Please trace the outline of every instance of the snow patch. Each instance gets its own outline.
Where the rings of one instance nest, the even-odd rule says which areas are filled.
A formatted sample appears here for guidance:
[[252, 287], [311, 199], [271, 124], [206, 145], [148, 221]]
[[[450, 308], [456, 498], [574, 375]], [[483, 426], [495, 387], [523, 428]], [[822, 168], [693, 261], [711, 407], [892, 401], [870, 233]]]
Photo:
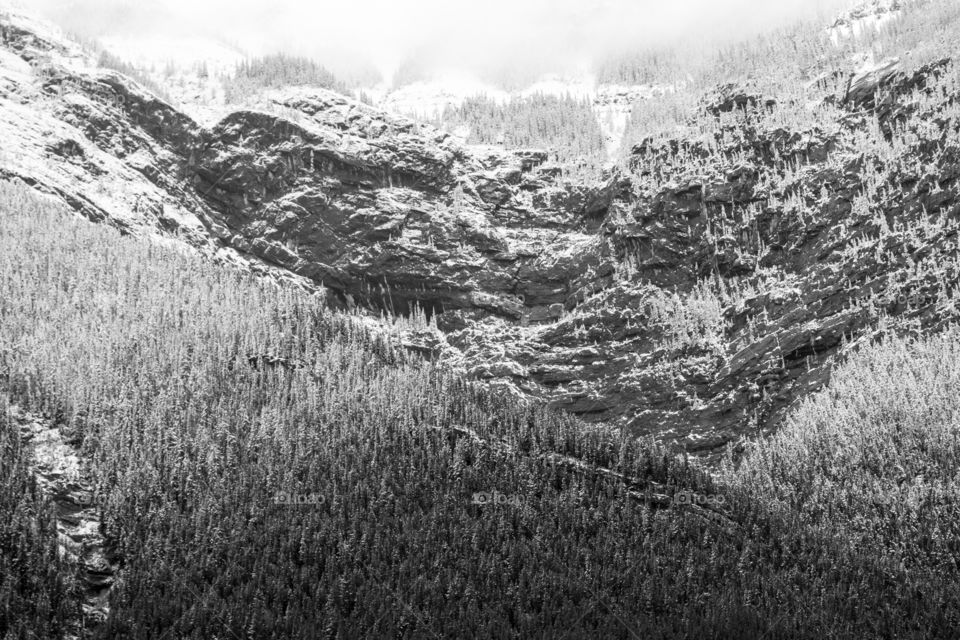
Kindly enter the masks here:
[[169, 66], [176, 71], [193, 70], [200, 63], [206, 63], [211, 74], [224, 73], [233, 73], [237, 65], [247, 57], [238, 49], [217, 42], [213, 40], [197, 37], [140, 36], [134, 37], [113, 35], [101, 37], [98, 42], [109, 52], [142, 69], [163, 69]]
[[839, 17], [827, 30], [834, 45], [838, 45], [844, 40], [859, 37], [870, 29], [877, 30], [900, 17], [904, 5], [914, 0], [871, 0], [859, 5]]

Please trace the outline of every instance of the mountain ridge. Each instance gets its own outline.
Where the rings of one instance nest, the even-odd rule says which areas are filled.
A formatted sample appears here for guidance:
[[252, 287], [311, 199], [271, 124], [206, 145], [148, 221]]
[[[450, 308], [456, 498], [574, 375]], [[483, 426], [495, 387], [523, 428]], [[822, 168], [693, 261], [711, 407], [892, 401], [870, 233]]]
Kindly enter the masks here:
[[[90, 219], [164, 237], [174, 235], [205, 254], [311, 288], [326, 288], [332, 305], [405, 315], [420, 309], [441, 329], [410, 336], [406, 343], [510, 394], [537, 398], [586, 418], [611, 422], [636, 435], [654, 435], [686, 451], [713, 456], [731, 441], [774, 430], [795, 403], [827, 382], [832, 364], [855, 344], [883, 335], [879, 317], [889, 315], [896, 331], [916, 320], [935, 330], [953, 320], [949, 239], [956, 231], [952, 150], [935, 151], [936, 137], [905, 150], [941, 171], [935, 187], [925, 176], [912, 177], [913, 193], [879, 189], [888, 218], [879, 220], [862, 192], [866, 167], [888, 162], [891, 181], [904, 163], [887, 158], [897, 128], [918, 121], [918, 105], [949, 117], [953, 96], [939, 97], [954, 73], [950, 60], [863, 78], [857, 93], [828, 97], [812, 110], [730, 86], [704, 98], [707, 138], [650, 138], [633, 148], [628, 167], [585, 177], [548, 161], [546, 152], [465, 146], [448, 134], [325, 90], [284, 90], [267, 94], [279, 114], [239, 109], [208, 129], [117, 73], [63, 64], [77, 50], [14, 23], [4, 30], [5, 57], [2, 126], [18, 156], [0, 165], [0, 173], [56, 195]], [[899, 277], [899, 287], [925, 303], [914, 308], [896, 303], [879, 310], [863, 301], [885, 294]], [[904, 238], [923, 226], [936, 235], [919, 255]], [[940, 265], [940, 275], [912, 279], [907, 270], [919, 260]], [[854, 151], [866, 135], [876, 151], [866, 159]], [[886, 264], [867, 258], [868, 248], [894, 255]], [[797, 115], [798, 125], [785, 125], [777, 109]], [[800, 203], [819, 212], [811, 220], [796, 212]], [[850, 254], [849, 237], [864, 244]]]
[[[960, 395], [960, 250], [960, 70], [937, 35], [960, 23], [960, 8], [935, 0], [901, 14], [902, 30], [878, 33], [868, 52], [834, 49], [765, 40], [772, 54], [739, 63], [762, 73], [696, 93], [661, 97], [631, 115], [636, 141], [622, 163], [608, 169], [549, 150], [466, 145], [451, 134], [328, 91], [307, 88], [258, 91], [262, 108], [240, 108], [214, 123], [199, 122], [134, 80], [153, 84], [124, 62], [100, 58], [30, 18], [0, 15], [0, 517], [0, 636], [22, 638], [339, 638], [362, 637], [955, 638], [960, 627]], [[530, 119], [561, 133], [584, 120], [540, 103]], [[780, 73], [776, 60], [797, 57], [800, 73]], [[500, 112], [476, 121], [495, 133]]]

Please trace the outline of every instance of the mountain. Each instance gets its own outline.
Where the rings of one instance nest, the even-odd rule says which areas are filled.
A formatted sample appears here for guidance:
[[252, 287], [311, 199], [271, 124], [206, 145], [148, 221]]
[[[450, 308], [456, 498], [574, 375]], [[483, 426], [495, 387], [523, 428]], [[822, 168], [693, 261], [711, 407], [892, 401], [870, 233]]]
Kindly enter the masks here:
[[[0, 395], [5, 509], [10, 570], [31, 588], [0, 585], [0, 597], [47, 624], [49, 637], [84, 636], [86, 620], [105, 637], [157, 637], [174, 627], [185, 637], [209, 637], [224, 625], [253, 637], [436, 637], [635, 636], [638, 630], [665, 637], [865, 637], [950, 637], [957, 629], [955, 388], [960, 163], [955, 52], [938, 42], [874, 57], [841, 49], [839, 68], [812, 67], [775, 91], [755, 78], [716, 84], [682, 118], [632, 122], [643, 133], [621, 163], [604, 168], [555, 163], [548, 150], [468, 145], [450, 133], [327, 90], [299, 87], [264, 91], [265, 109], [238, 109], [212, 124], [199, 122], [41, 22], [14, 11], [0, 17], [0, 199], [5, 203], [0, 308]], [[74, 560], [84, 567], [79, 588], [62, 582]], [[20, 450], [32, 450], [49, 468], [27, 463]], [[904, 10], [904, 34], [923, 22]], [[293, 495], [304, 509], [275, 509]], [[578, 580], [553, 569], [558, 555]], [[98, 491], [106, 496], [101, 509], [87, 508]], [[49, 566], [42, 580], [24, 567]]]
[[5, 34], [3, 131], [15, 155], [8, 153], [0, 172], [61, 197], [86, 216], [134, 232], [171, 233], [198, 250], [327, 289], [338, 304], [407, 315], [416, 306], [437, 322], [429, 352], [509, 392], [532, 396], [591, 420], [610, 421], [637, 435], [654, 434], [691, 452], [710, 453], [741, 437], [775, 429], [796, 402], [825, 383], [836, 357], [882, 331], [880, 321], [935, 331], [953, 320], [955, 204], [951, 147], [924, 124], [951, 110], [950, 63], [945, 59], [913, 69], [892, 68], [811, 111], [795, 106], [802, 123], [774, 123], [736, 108], [765, 101], [735, 88], [724, 89], [705, 104], [712, 143], [687, 139], [649, 140], [631, 150], [629, 171], [614, 169], [585, 181], [548, 161], [545, 152], [468, 147], [441, 131], [322, 90], [285, 90], [268, 94], [277, 114], [239, 110], [207, 129], [116, 73], [82, 66], [76, 47], [39, 36], [15, 21]]

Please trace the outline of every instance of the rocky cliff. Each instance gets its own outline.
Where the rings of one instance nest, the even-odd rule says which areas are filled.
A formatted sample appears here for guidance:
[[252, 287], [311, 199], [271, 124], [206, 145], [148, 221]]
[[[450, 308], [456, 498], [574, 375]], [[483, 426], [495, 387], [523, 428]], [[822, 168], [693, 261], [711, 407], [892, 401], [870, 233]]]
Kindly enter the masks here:
[[245, 268], [327, 291], [334, 306], [406, 315], [420, 308], [437, 328], [409, 330], [404, 343], [505, 391], [537, 398], [591, 420], [611, 421], [636, 434], [654, 435], [691, 452], [715, 454], [728, 442], [777, 428], [791, 406], [824, 384], [836, 359], [862, 341], [880, 338], [887, 331], [936, 331], [955, 317], [958, 142], [955, 71], [948, 59], [910, 70], [895, 66], [845, 82], [846, 91], [831, 93], [815, 81], [809, 101], [757, 95], [748, 88], [724, 87], [704, 101], [699, 120], [678, 135], [652, 137], [633, 148], [628, 167], [593, 176], [548, 163], [546, 152], [466, 147], [442, 132], [325, 91], [277, 91], [269, 111], [239, 111], [206, 129], [119, 74], [94, 69], [79, 47], [21, 16], [7, 16], [0, 35], [0, 174], [62, 199], [84, 216], [139, 234], [150, 234]]

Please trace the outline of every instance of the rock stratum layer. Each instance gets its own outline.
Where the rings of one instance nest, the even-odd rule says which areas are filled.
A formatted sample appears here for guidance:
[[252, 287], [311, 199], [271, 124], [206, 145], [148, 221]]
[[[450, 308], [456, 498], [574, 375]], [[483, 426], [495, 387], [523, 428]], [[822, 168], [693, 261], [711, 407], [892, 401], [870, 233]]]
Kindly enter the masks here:
[[17, 179], [60, 199], [90, 220], [112, 224], [125, 233], [148, 234], [264, 274], [327, 291], [334, 306], [406, 315], [420, 308], [437, 328], [408, 329], [404, 343], [507, 392], [540, 399], [592, 421], [609, 421], [637, 435], [652, 435], [690, 452], [715, 455], [729, 442], [774, 430], [798, 401], [827, 382], [832, 365], [848, 350], [891, 331], [935, 331], [954, 320], [960, 163], [955, 101], [956, 73], [949, 59], [908, 70], [887, 61], [880, 73], [852, 75], [841, 93], [823, 98], [824, 78], [811, 82], [817, 103], [772, 98], [727, 85], [705, 100], [696, 134], [651, 137], [632, 149], [627, 167], [588, 177], [551, 163], [545, 151], [466, 147], [437, 129], [381, 112], [332, 92], [292, 90], [273, 93], [271, 112], [239, 111], [206, 129], [120, 74], [96, 69], [78, 47], [20, 16], [8, 16], [0, 34], [0, 178]]

